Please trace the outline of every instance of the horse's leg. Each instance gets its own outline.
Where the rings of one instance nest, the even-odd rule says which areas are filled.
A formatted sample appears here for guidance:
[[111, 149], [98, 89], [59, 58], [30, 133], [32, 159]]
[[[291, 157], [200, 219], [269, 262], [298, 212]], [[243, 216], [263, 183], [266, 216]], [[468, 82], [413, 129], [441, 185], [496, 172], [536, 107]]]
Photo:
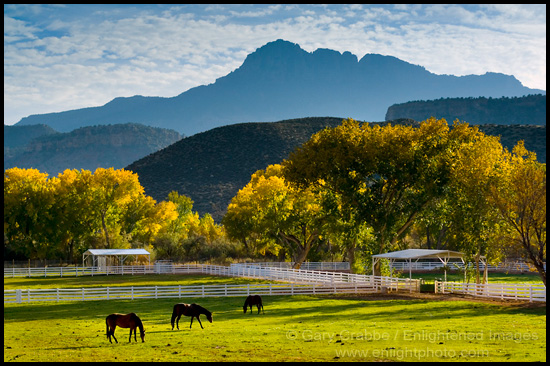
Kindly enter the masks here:
[[110, 335], [109, 326], [108, 321], [106, 321], [106, 333], [107, 337], [110, 342], [111, 343], [112, 343]]
[[181, 317], [181, 315], [180, 313], [177, 317], [176, 322], [177, 329], [179, 330], [179, 321]]
[[112, 328], [111, 329], [111, 335], [115, 340], [116, 343], [118, 343], [118, 342], [114, 334], [116, 327], [116, 326]]
[[130, 328], [129, 339], [129, 343], [131, 343], [132, 328]]
[[192, 326], [194, 316], [191, 316], [190, 328], [191, 330]]
[[260, 313], [260, 309], [261, 305], [259, 304], [257, 304], [258, 314]]
[[200, 325], [202, 329], [204, 329], [200, 320], [200, 316], [201, 315], [197, 316], [197, 320], [198, 320]]

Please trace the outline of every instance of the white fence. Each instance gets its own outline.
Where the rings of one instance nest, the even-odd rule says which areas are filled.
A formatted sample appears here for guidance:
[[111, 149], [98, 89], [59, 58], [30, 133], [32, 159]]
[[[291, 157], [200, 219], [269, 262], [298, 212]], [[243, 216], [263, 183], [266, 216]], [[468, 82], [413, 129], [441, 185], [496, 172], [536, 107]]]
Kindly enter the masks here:
[[[15, 269], [9, 269], [8, 276], [89, 275], [96, 275], [162, 273], [187, 274], [195, 273], [224, 276], [255, 278], [290, 283], [259, 285], [186, 286], [112, 287], [67, 289], [32, 289], [4, 290], [4, 303], [17, 302], [91, 300], [151, 298], [173, 297], [242, 296], [252, 292], [270, 295], [318, 294], [323, 293], [370, 293], [402, 290], [419, 291], [420, 281], [412, 279], [363, 275], [339, 272], [304, 270], [271, 267], [259, 264], [234, 264], [228, 267], [211, 265], [178, 265], [164, 264], [151, 266], [126, 266], [106, 267], [100, 271], [93, 267], [83, 267], [72, 273], [65, 267], [60, 267], [30, 271], [34, 269], [22, 269], [29, 272], [15, 272]], [[513, 284], [489, 284], [481, 285], [436, 281], [436, 293], [460, 293], [493, 298], [536, 301], [546, 301], [546, 289], [545, 285]]]
[[537, 301], [546, 301], [546, 286], [543, 284], [514, 284], [510, 283], [488, 284], [463, 283], [449, 282], [443, 282], [435, 281], [435, 291], [438, 293], [454, 293], [465, 294], [474, 296], [513, 300], [529, 300], [530, 302]]
[[42, 301], [71, 301], [104, 300], [125, 299], [129, 300], [138, 299], [180, 298], [191, 297], [212, 297], [245, 296], [250, 294], [269, 295], [331, 294], [342, 293], [376, 293], [378, 289], [369, 285], [353, 284], [338, 284], [332, 285], [314, 284], [270, 284], [222, 285], [182, 286], [142, 286], [120, 287], [84, 288], [76, 289], [30, 289], [4, 290], [4, 303], [24, 303]]
[[[441, 268], [445, 265], [440, 261], [410, 262], [394, 262], [389, 265], [394, 270], [405, 271], [409, 271], [409, 266], [412, 271], [429, 271]], [[487, 268], [490, 271], [509, 271], [528, 272], [532, 269], [524, 262], [517, 261], [519, 262], [503, 262], [498, 264], [497, 266], [493, 265], [488, 265]], [[464, 270], [464, 264], [461, 262], [450, 262], [446, 265], [451, 269], [456, 269], [457, 267]], [[479, 265], [480, 270], [484, 270], [484, 264], [480, 262]], [[546, 268], [546, 264], [544, 262], [544, 268]]]
[[199, 265], [171, 266], [172, 273], [198, 273], [215, 275], [256, 278], [292, 283], [253, 285], [173, 286], [147, 286], [86, 288], [70, 289], [30, 289], [4, 290], [4, 303], [19, 303], [41, 301], [62, 301], [155, 298], [167, 298], [222, 296], [241, 296], [253, 293], [257, 294], [274, 295], [318, 294], [327, 293], [372, 293], [386, 291], [408, 290], [413, 291], [419, 291], [419, 280], [414, 280], [386, 277], [370, 276], [336, 272], [310, 271], [269, 267], [247, 264], [227, 266]]
[[[330, 271], [350, 271], [350, 262], [303, 262], [300, 267], [300, 269], [305, 270]], [[248, 265], [254, 265], [258, 266], [267, 267], [286, 268], [288, 269], [292, 268], [293, 263], [289, 262], [260, 262], [258, 263], [251, 263]]]
[[[153, 274], [175, 274], [206, 273], [217, 269], [222, 272], [227, 270], [228, 267], [220, 266], [193, 264], [176, 264], [166, 263], [160, 264], [158, 263], [153, 265], [117, 266], [91, 267], [55, 267], [25, 268], [4, 268], [4, 277], [44, 277], [83, 276], [106, 275], [130, 275]], [[304, 262], [301, 268], [303, 270], [316, 270], [320, 271], [349, 270], [350, 268], [349, 262]], [[246, 266], [256, 266], [280, 268], [291, 268], [291, 262], [267, 262], [261, 263], [242, 264]], [[225, 275], [232, 276], [231, 272]]]

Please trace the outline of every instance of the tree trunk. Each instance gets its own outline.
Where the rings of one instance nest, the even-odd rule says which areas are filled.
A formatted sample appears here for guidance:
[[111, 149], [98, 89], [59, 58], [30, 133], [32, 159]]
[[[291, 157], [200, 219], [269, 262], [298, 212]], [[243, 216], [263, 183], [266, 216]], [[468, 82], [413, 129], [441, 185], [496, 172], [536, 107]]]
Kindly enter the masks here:
[[109, 237], [108, 232], [105, 221], [105, 218], [106, 212], [102, 212], [101, 217], [102, 221], [102, 225], [105, 237], [106, 243], [106, 247], [107, 249], [111, 249]]
[[355, 259], [355, 253], [356, 241], [354, 240], [352, 244], [347, 248], [347, 254], [348, 260], [350, 264], [350, 271], [351, 273], [355, 273], [354, 269]]

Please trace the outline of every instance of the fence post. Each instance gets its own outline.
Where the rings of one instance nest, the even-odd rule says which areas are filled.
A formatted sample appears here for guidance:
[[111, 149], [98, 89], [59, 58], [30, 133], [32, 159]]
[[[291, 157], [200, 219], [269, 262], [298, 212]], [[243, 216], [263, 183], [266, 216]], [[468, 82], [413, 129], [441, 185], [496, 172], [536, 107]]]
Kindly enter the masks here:
[[[533, 300], [533, 286], [531, 285], [529, 285], [529, 302], [532, 302]], [[517, 290], [516, 288], [516, 292], [517, 294]]]
[[86, 300], [85, 299], [85, 290], [86, 289], [82, 288], [82, 301]]
[[20, 304], [22, 301], [22, 291], [21, 289], [17, 289], [16, 292], [16, 303]]

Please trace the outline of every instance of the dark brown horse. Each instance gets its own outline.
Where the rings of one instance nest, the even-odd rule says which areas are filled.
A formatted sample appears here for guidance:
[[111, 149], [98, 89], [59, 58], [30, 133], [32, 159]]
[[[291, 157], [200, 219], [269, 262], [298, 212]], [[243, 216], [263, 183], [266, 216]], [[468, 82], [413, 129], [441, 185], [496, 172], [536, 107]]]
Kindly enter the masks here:
[[174, 321], [176, 321], [176, 326], [179, 331], [179, 320], [182, 315], [190, 316], [191, 320], [190, 329], [192, 326], [193, 318], [196, 317], [202, 329], [204, 329], [200, 320], [200, 315], [205, 314], [210, 323], [212, 323], [212, 313], [206, 309], [199, 305], [194, 303], [190, 304], [179, 303], [173, 306], [173, 313], [171, 319], [172, 331], [174, 328]]
[[258, 295], [249, 295], [246, 299], [243, 308], [244, 313], [246, 313], [248, 307], [250, 307], [250, 313], [252, 313], [252, 309], [253, 305], [256, 305], [258, 309], [258, 315], [260, 312], [260, 307], [262, 311], [265, 315], [265, 312], [263, 312], [263, 306], [261, 297]]
[[125, 314], [121, 314], [115, 313], [116, 314], [111, 314], [106, 318], [107, 334], [108, 339], [112, 344], [111, 337], [112, 336], [117, 344], [118, 342], [114, 334], [116, 326], [123, 328], [130, 328], [130, 332], [129, 343], [131, 341], [132, 330], [134, 333], [134, 338], [137, 343], [136, 334], [136, 328], [140, 328], [140, 337], [144, 343], [145, 331], [142, 322], [138, 316], [134, 313]]

